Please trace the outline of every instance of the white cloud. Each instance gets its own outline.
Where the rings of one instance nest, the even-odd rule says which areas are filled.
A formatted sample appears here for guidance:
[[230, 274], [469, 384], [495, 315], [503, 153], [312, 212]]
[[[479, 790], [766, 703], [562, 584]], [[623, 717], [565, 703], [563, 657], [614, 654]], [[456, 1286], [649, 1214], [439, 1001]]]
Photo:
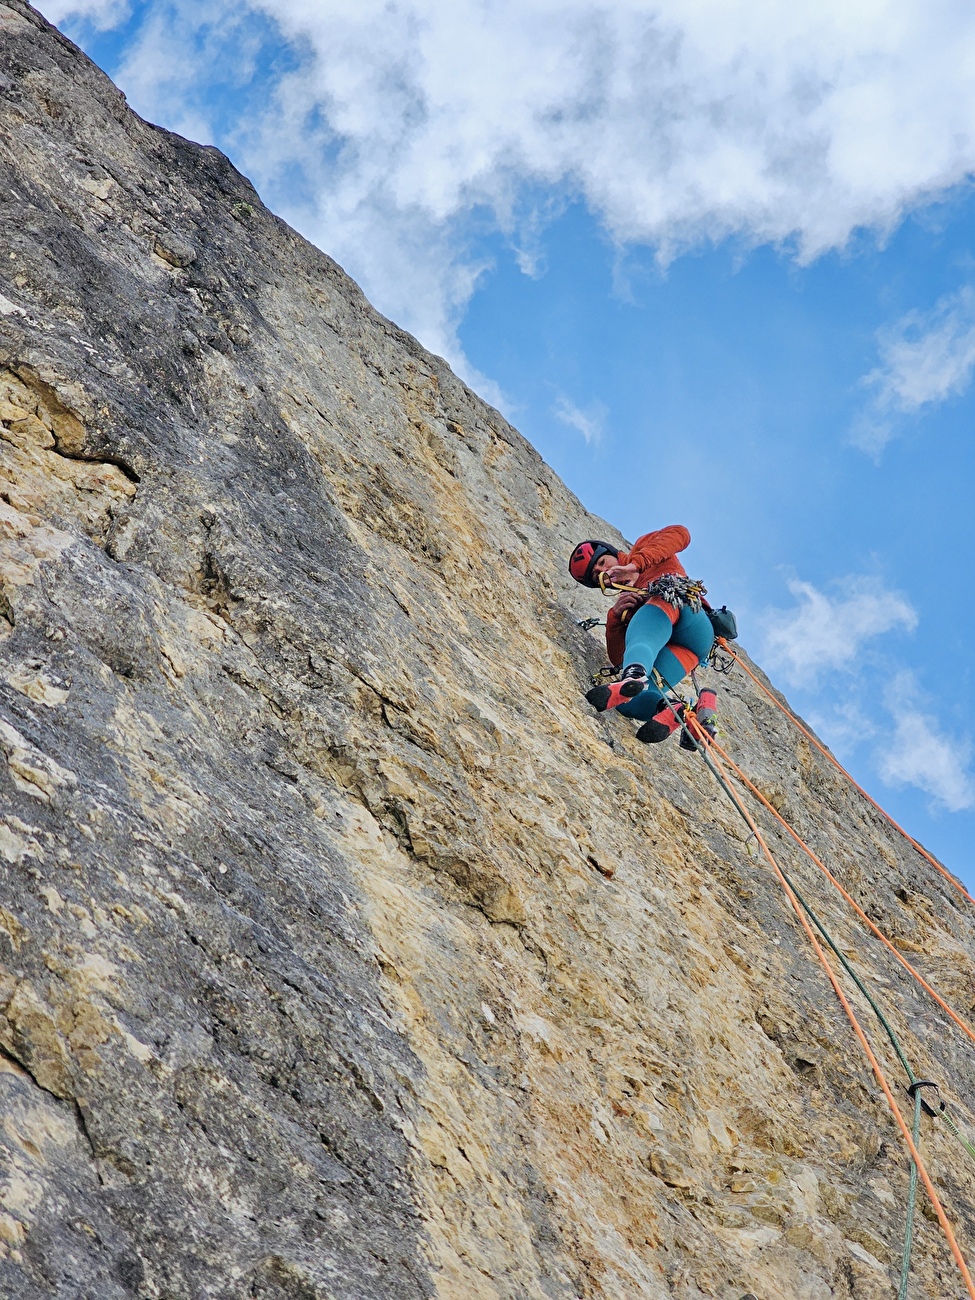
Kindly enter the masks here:
[[[223, 143], [283, 213], [349, 268], [379, 305], [455, 362], [460, 356], [456, 325], [483, 268], [471, 245], [470, 214], [508, 234], [524, 260], [551, 205], [578, 197], [597, 215], [616, 242], [653, 244], [664, 259], [703, 241], [737, 235], [747, 243], [790, 243], [803, 260], [844, 244], [858, 226], [885, 233], [912, 206], [966, 179], [975, 163], [975, 8], [962, 0], [682, 0], [333, 0], [149, 0], [150, 26], [119, 80], [138, 110], [168, 124], [205, 118], [214, 57], [213, 41], [241, 42], [241, 78], [253, 56], [241, 16], [258, 14], [277, 22], [299, 62], [281, 73], [259, 110]], [[105, 15], [111, 0], [53, 0], [52, 15]]]
[[110, 29], [126, 21], [131, 11], [127, 0], [50, 0], [43, 6], [43, 11], [48, 20], [55, 24], [60, 24], [69, 19], [87, 19], [98, 30], [102, 31]]
[[864, 384], [875, 389], [873, 401], [853, 431], [854, 441], [866, 450], [878, 451], [894, 433], [890, 413], [912, 414], [927, 406], [961, 393], [969, 386], [975, 366], [975, 290], [967, 286], [957, 293], [943, 297], [930, 313], [910, 312], [893, 328], [882, 332], [877, 338], [881, 364], [865, 377]]
[[842, 595], [832, 598], [809, 583], [793, 579], [788, 585], [799, 604], [793, 611], [770, 611], [765, 618], [764, 656], [772, 666], [780, 668], [790, 682], [797, 685], [810, 684], [826, 671], [856, 672], [860, 666], [860, 652], [865, 641], [898, 628], [913, 630], [917, 624], [917, 614], [903, 596], [886, 590], [874, 579], [855, 575], [842, 581]]
[[866, 641], [899, 628], [914, 630], [918, 617], [904, 598], [868, 578], [857, 577], [844, 580], [840, 597], [831, 598], [807, 582], [793, 581], [789, 585], [799, 604], [793, 611], [773, 611], [765, 620], [764, 656], [768, 664], [779, 669], [792, 685], [816, 689], [825, 673], [833, 674], [828, 695], [813, 699], [811, 717], [813, 725], [838, 750], [850, 752], [866, 744], [881, 779], [890, 786], [915, 786], [948, 811], [958, 812], [975, 806], [975, 783], [969, 769], [973, 749], [967, 738], [947, 736], [940, 728], [936, 706], [918, 686], [912, 672], [890, 668], [890, 656], [864, 654]]
[[607, 409], [603, 403], [595, 401], [584, 411], [563, 394], [558, 394], [553, 409], [555, 415], [562, 422], [578, 431], [587, 444], [595, 445], [601, 441], [603, 435]]
[[930, 703], [921, 696], [911, 674], [903, 672], [895, 676], [884, 702], [894, 718], [893, 737], [877, 751], [878, 766], [882, 779], [890, 785], [912, 785], [922, 790], [949, 811], [961, 811], [975, 806], [975, 785], [968, 770], [972, 747], [966, 740], [945, 736], [938, 727], [936, 714]]

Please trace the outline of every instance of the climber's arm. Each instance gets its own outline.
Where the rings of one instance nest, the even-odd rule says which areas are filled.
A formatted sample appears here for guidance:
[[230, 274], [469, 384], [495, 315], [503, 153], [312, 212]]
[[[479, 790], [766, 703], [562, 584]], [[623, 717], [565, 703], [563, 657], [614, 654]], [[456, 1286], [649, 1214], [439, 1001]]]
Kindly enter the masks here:
[[640, 573], [683, 550], [690, 544], [691, 537], [687, 528], [681, 525], [672, 525], [641, 536], [636, 542], [630, 552], [620, 552], [619, 559], [621, 565], [636, 564]]

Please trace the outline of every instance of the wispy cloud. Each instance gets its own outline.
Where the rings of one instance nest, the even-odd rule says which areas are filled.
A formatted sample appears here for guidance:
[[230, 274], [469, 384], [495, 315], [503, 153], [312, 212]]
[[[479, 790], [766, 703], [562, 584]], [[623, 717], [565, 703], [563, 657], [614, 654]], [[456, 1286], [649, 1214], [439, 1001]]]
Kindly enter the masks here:
[[862, 576], [851, 576], [837, 584], [841, 594], [831, 597], [808, 582], [793, 580], [787, 585], [798, 601], [794, 610], [769, 610], [764, 619], [764, 654], [769, 664], [780, 669], [791, 684], [808, 685], [828, 671], [856, 672], [859, 666], [859, 656], [864, 642], [897, 628], [912, 630], [917, 626], [917, 614], [903, 596], [885, 589], [877, 580]]
[[939, 726], [932, 701], [924, 696], [910, 673], [900, 672], [893, 680], [886, 694], [885, 703], [894, 721], [893, 735], [877, 751], [878, 768], [883, 781], [895, 786], [911, 785], [922, 790], [948, 811], [956, 812], [971, 808], [975, 803], [975, 783], [968, 769], [972, 747], [965, 737], [946, 736]]
[[51, 0], [43, 6], [43, 13], [51, 23], [59, 24], [68, 19], [86, 19], [98, 30], [103, 31], [116, 27], [127, 20], [131, 12], [131, 8], [127, 0]]
[[[814, 690], [809, 717], [818, 731], [841, 752], [865, 749], [881, 779], [889, 786], [912, 786], [924, 792], [941, 808], [956, 813], [975, 806], [975, 781], [969, 768], [973, 748], [966, 738], [947, 734], [938, 717], [936, 703], [921, 689], [912, 673], [897, 665], [891, 654], [867, 648], [867, 642], [898, 629], [913, 631], [919, 619], [903, 596], [885, 589], [876, 579], [859, 576], [836, 584], [842, 594], [831, 596], [800, 580], [788, 584], [798, 603], [792, 611], [771, 611], [765, 618], [764, 657], [792, 686]], [[819, 690], [825, 673], [831, 673], [828, 695]]]
[[895, 432], [892, 416], [914, 413], [963, 392], [970, 384], [975, 364], [975, 290], [967, 286], [955, 294], [942, 297], [930, 313], [910, 312], [893, 327], [878, 334], [879, 365], [864, 378], [864, 385], [873, 389], [872, 401], [854, 428], [853, 437], [856, 444], [871, 452], [879, 451]]
[[565, 395], [560, 393], [557, 397], [552, 411], [560, 421], [579, 431], [587, 444], [596, 445], [601, 441], [604, 431], [605, 421], [608, 411], [604, 404], [595, 400], [584, 410], [579, 407]]
[[[760, 1], [600, 0], [345, 0], [147, 0], [141, 37], [120, 80], [137, 110], [166, 124], [207, 119], [216, 39], [245, 84], [249, 67], [278, 68], [269, 87], [263, 80], [236, 127], [217, 140], [249, 171], [273, 204], [345, 265], [378, 305], [454, 362], [464, 359], [456, 328], [481, 272], [470, 215], [507, 234], [531, 271], [540, 227], [564, 199], [580, 199], [601, 219], [615, 244], [649, 243], [666, 259], [689, 247], [735, 235], [750, 243], [789, 244], [803, 261], [844, 244], [857, 227], [887, 232], [910, 207], [965, 179], [975, 167], [975, 9], [952, 0], [892, 0], [892, 4], [849, 5], [848, 0], [797, 0], [791, 6]], [[104, 23], [112, 0], [50, 0], [47, 11], [60, 20], [86, 14]], [[272, 45], [255, 56], [244, 14], [259, 15], [291, 52], [277, 63]], [[158, 43], [161, 29], [180, 33], [179, 42]]]

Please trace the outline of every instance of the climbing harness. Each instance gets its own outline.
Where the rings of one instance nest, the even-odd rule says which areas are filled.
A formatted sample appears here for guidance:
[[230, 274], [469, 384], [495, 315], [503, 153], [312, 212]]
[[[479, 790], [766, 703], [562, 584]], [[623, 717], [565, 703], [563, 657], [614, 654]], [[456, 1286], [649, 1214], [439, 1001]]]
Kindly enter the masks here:
[[606, 581], [604, 574], [598, 575], [600, 591], [607, 595], [613, 592], [624, 594], [637, 594], [646, 598], [658, 598], [678, 609], [683, 605], [688, 605], [695, 613], [703, 607], [702, 598], [706, 595], [707, 589], [701, 581], [680, 574], [666, 573], [655, 579], [646, 587], [638, 587], [628, 584]]
[[[736, 616], [724, 605], [715, 610], [704, 598], [708, 590], [701, 581], [677, 574], [664, 574], [645, 588], [614, 582], [607, 582], [602, 573], [598, 577], [598, 586], [605, 596], [612, 592], [639, 595], [645, 600], [653, 598], [661, 599], [678, 609], [687, 604], [695, 613], [703, 608], [712, 626], [715, 638], [707, 665], [720, 674], [728, 675], [733, 669], [735, 661], [730, 654], [721, 660], [718, 649], [720, 643], [736, 640], [738, 633]], [[578, 625], [588, 628], [602, 625], [599, 619], [578, 620]]]

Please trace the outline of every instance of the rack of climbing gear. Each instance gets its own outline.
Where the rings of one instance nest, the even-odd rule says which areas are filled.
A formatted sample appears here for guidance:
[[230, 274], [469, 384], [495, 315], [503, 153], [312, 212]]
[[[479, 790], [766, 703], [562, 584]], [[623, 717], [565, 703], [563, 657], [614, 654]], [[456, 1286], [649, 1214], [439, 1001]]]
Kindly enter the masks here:
[[648, 597], [659, 599], [678, 609], [685, 605], [695, 612], [703, 608], [703, 599], [708, 592], [702, 581], [678, 574], [666, 573], [655, 579], [644, 589]]

